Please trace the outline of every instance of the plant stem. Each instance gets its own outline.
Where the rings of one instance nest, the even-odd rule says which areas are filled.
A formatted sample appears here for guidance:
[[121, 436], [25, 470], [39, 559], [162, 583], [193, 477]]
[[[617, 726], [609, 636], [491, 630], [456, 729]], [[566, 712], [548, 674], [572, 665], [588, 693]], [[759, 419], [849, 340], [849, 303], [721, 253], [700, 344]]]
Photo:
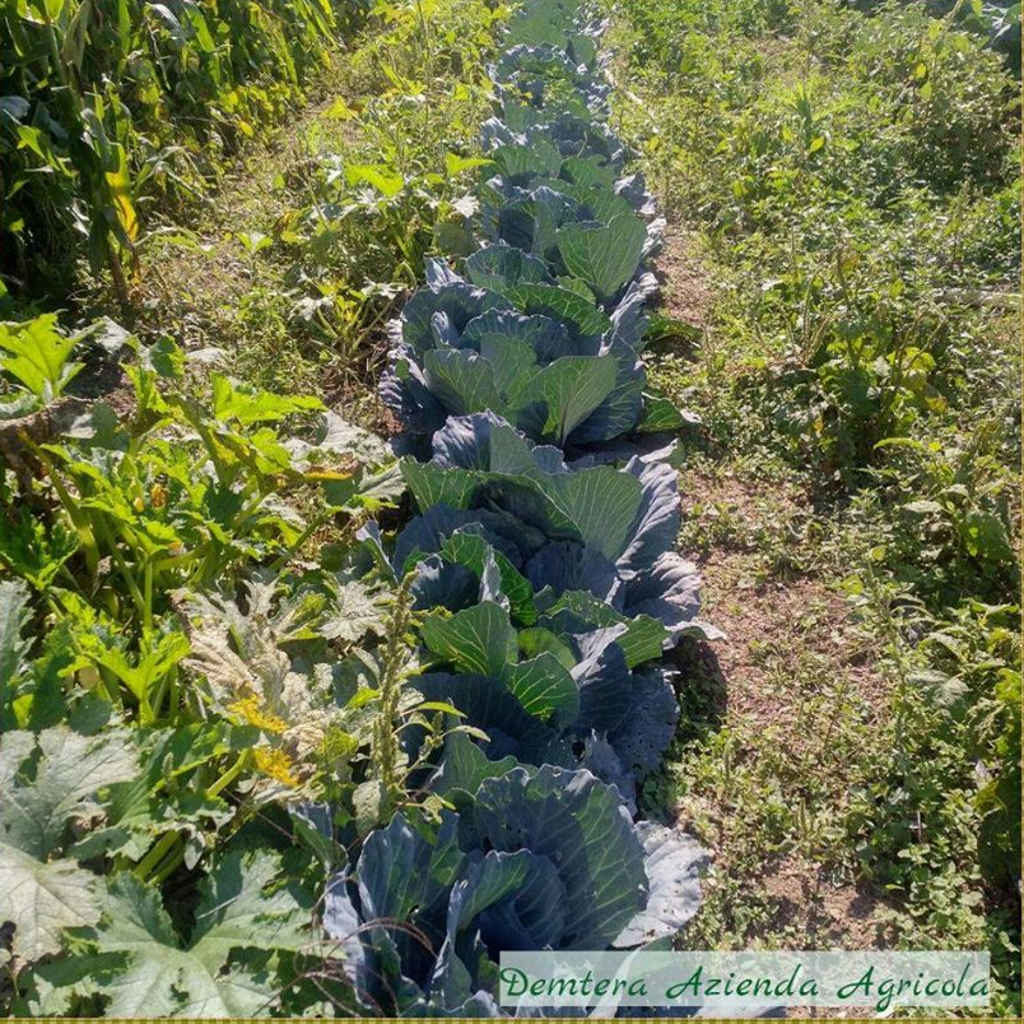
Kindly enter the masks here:
[[214, 797], [218, 795], [238, 777], [244, 769], [249, 759], [249, 749], [241, 753], [232, 766], [223, 773], [206, 791], [206, 797]]
[[180, 694], [179, 685], [179, 674], [177, 666], [171, 668], [168, 703], [168, 714], [169, 720], [173, 723], [178, 716]]
[[138, 864], [135, 869], [134, 874], [139, 880], [144, 882], [149, 879], [150, 874], [172, 848], [179, 838], [178, 833], [173, 831], [163, 835]]
[[96, 528], [94, 532], [99, 534], [108, 545], [112, 561], [117, 567], [136, 606], [141, 616], [145, 617], [145, 600], [134, 578], [117, 548], [117, 538], [101, 515], [95, 519]]
[[399, 751], [399, 731], [394, 727], [402, 691], [402, 671], [406, 662], [405, 638], [411, 622], [412, 610], [411, 587], [416, 577], [415, 570], [403, 579], [395, 596], [390, 620], [380, 680], [380, 710], [374, 723], [372, 744], [377, 771], [383, 787], [385, 805], [381, 807], [381, 816], [388, 817], [402, 789], [402, 780], [398, 774]]
[[157, 885], [161, 885], [181, 864], [184, 860], [185, 852], [185, 846], [183, 842], [181, 845], [172, 852], [170, 856], [153, 875], [153, 882]]
[[147, 558], [144, 571], [144, 596], [143, 619], [143, 628], [146, 633], [152, 632], [153, 620], [152, 610], [153, 600], [153, 574], [154, 572], [152, 559]]
[[130, 311], [130, 303], [127, 285], [121, 262], [116, 250], [114, 242], [108, 241], [108, 262], [116, 294], [123, 313], [127, 315]]

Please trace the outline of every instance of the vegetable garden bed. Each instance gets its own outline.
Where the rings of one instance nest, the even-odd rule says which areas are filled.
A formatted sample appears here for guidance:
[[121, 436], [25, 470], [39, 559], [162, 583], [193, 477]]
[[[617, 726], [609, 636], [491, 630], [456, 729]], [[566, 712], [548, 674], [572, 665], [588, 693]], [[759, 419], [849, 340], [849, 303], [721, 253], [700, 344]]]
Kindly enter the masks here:
[[[380, 392], [404, 425], [397, 467], [381, 441], [331, 415], [293, 436], [319, 402], [255, 392], [213, 373], [209, 400], [199, 401], [185, 386], [185, 355], [170, 342], [143, 348], [117, 332], [96, 335], [98, 348], [135, 347], [133, 412], [120, 419], [101, 401], [33, 449], [29, 469], [53, 484], [44, 499], [24, 476], [15, 486], [46, 508], [12, 513], [23, 581], [0, 584], [4, 666], [0, 917], [12, 928], [6, 960], [16, 1012], [210, 1016], [341, 1010], [360, 1013], [497, 1015], [495, 966], [500, 949], [631, 948], [669, 941], [696, 910], [706, 852], [687, 835], [636, 817], [636, 779], [656, 767], [676, 728], [678, 678], [662, 657], [685, 635], [715, 635], [698, 617], [698, 574], [674, 549], [680, 515], [670, 439], [687, 418], [648, 389], [642, 364], [646, 302], [657, 286], [645, 263], [659, 245], [661, 222], [641, 176], [624, 176], [625, 150], [609, 129], [597, 25], [572, 4], [529, 3], [510, 19], [492, 72], [498, 115], [482, 126], [485, 148], [476, 195], [482, 244], [455, 264], [428, 261], [426, 285], [405, 304]], [[1, 342], [24, 411], [59, 399], [78, 368], [67, 361], [73, 344], [42, 320], [8, 327]], [[390, 541], [370, 516], [409, 490], [417, 512]], [[349, 525], [316, 566], [299, 556], [316, 529], [339, 518]], [[299, 521], [275, 499], [284, 482], [315, 509]], [[41, 615], [57, 627], [43, 643], [25, 635]]]
[[[381, 2], [172, 0], [165, 4], [28, 0], [0, 18], [0, 175], [8, 202], [0, 226], [0, 306], [33, 318], [0, 324], [0, 1008], [23, 1017], [495, 1016], [501, 950], [990, 947], [994, 1011], [1019, 1007], [1018, 393], [1007, 385], [1019, 250], [1012, 82], [986, 44], [1020, 46], [1012, 11], [996, 25], [987, 5], [805, 4], [782, 0], [624, 0], [597, 13], [574, 0]], [[251, 148], [212, 202], [228, 153], [321, 85], [332, 97]], [[71, 334], [100, 310], [125, 311], [134, 335], [107, 319]], [[661, 280], [668, 314], [650, 313]]]

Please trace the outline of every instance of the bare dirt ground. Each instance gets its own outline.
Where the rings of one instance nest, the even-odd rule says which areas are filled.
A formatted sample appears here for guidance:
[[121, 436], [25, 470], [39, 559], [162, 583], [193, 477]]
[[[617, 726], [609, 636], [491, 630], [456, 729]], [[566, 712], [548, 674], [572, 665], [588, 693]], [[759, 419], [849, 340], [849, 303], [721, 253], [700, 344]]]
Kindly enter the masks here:
[[[713, 678], [720, 691], [717, 734], [683, 746], [676, 810], [681, 824], [697, 828], [714, 852], [715, 870], [705, 885], [705, 904], [686, 941], [781, 948], [871, 948], [886, 944], [883, 896], [834, 858], [834, 819], [842, 813], [855, 735], [869, 736], [872, 719], [884, 710], [886, 686], [844, 597], [806, 566], [815, 563], [814, 533], [803, 528], [814, 514], [800, 488], [746, 479], [741, 460], [731, 467], [729, 457], [712, 471], [684, 470], [680, 483], [684, 494], [684, 553], [698, 561], [703, 575], [702, 615], [727, 635], [700, 652], [697, 674]], [[714, 287], [685, 230], [670, 227], [657, 269], [663, 280], [663, 312], [700, 329], [708, 324]], [[786, 838], [779, 843], [758, 817], [768, 802], [778, 801]], [[740, 921], [729, 908], [746, 888], [759, 911]], [[794, 837], [785, 817], [800, 805], [803, 825]], [[808, 1016], [809, 1010], [790, 1010], [790, 1016]], [[697, 538], [700, 550], [685, 550]]]
[[657, 260], [657, 272], [662, 279], [662, 312], [697, 327], [705, 327], [713, 294], [706, 270], [694, 253], [693, 240], [687, 231], [678, 225], [670, 225], [665, 234], [664, 245]]

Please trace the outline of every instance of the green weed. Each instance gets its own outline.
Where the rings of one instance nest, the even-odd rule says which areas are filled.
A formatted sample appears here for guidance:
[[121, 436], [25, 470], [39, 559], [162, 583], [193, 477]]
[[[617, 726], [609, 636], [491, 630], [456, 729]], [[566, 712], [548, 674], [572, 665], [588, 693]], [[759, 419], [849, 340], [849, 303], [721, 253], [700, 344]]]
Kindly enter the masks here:
[[[678, 806], [722, 853], [723, 866], [686, 941], [701, 946], [814, 942], [814, 887], [773, 899], [763, 893], [763, 877], [787, 857], [797, 872], [874, 892], [873, 935], [854, 934], [851, 941], [991, 947], [1001, 1013], [1019, 1008], [1017, 880], [1019, 787], [1018, 496], [1020, 449], [1017, 353], [1020, 183], [1014, 155], [1019, 112], [1016, 84], [959, 13], [938, 19], [921, 5], [873, 5], [870, 18], [849, 7], [815, 3], [665, 4], [657, 0], [629, 0], [616, 23], [620, 76], [641, 103], [619, 102], [620, 124], [641, 153], [639, 162], [667, 208], [693, 234], [715, 290], [699, 340], [686, 354], [667, 349], [650, 357], [652, 379], [674, 399], [701, 412], [704, 427], [688, 454], [694, 515], [683, 528], [682, 546], [730, 567], [714, 587], [725, 608], [743, 612], [728, 587], [781, 587], [816, 576], [851, 596], [861, 629], [858, 654], [884, 679], [884, 694], [865, 706], [834, 655], [817, 661], [796, 624], [744, 645], [764, 701], [781, 685], [794, 718], [778, 731], [733, 715], [692, 732], [647, 795]], [[771, 499], [785, 488], [795, 497], [796, 511]]]

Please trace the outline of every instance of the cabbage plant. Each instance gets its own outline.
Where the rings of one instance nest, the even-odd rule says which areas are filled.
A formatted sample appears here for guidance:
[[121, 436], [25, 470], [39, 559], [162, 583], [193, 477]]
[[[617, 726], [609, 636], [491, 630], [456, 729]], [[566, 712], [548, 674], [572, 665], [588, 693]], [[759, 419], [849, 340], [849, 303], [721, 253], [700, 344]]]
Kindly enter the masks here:
[[559, 449], [547, 445], [532, 446], [508, 424], [489, 413], [452, 419], [434, 437], [434, 457], [428, 464], [405, 458], [401, 470], [422, 516], [409, 524], [396, 541], [396, 552], [405, 562], [413, 551], [436, 553], [438, 542], [472, 523], [539, 592], [549, 587], [556, 596], [571, 591], [585, 591], [630, 619], [644, 614], [664, 624], [670, 644], [687, 632], [709, 635], [697, 617], [699, 609], [699, 576], [695, 567], [673, 551], [680, 524], [680, 502], [674, 469], [657, 457], [633, 457], [623, 470], [606, 465], [567, 466]]
[[412, 434], [427, 438], [442, 427], [448, 417], [491, 412], [509, 421], [530, 438], [582, 454], [625, 435], [664, 431], [679, 427], [685, 421], [665, 402], [645, 397], [646, 377], [639, 356], [642, 349], [642, 304], [652, 285], [646, 276], [633, 282], [609, 315], [582, 295], [549, 279], [542, 261], [500, 240], [470, 257], [465, 268], [469, 281], [450, 273], [437, 277], [411, 299], [403, 313], [392, 363], [381, 382], [381, 394]]
[[487, 735], [481, 746], [492, 757], [514, 755], [521, 763], [589, 767], [599, 777], [617, 786], [624, 800], [632, 803], [634, 772], [653, 770], [674, 734], [679, 709], [669, 676], [658, 667], [634, 668], [631, 663], [652, 640], [658, 649], [659, 625], [651, 620], [638, 620], [633, 636], [625, 623], [576, 633], [555, 631], [561, 626], [579, 627], [575, 621], [544, 616], [538, 625], [517, 630], [504, 607], [487, 599], [454, 615], [428, 617], [422, 630], [429, 670], [409, 681], [427, 700], [452, 705], [464, 715], [462, 722]]
[[396, 815], [389, 825], [368, 836], [354, 870], [338, 873], [328, 882], [323, 921], [330, 936], [342, 944], [347, 975], [363, 1005], [382, 1013], [406, 1015], [496, 1016], [497, 965], [501, 950], [638, 948], [665, 941], [693, 915], [698, 905], [698, 877], [707, 857], [693, 841], [651, 823], [634, 824], [613, 791], [587, 771], [571, 771], [548, 765], [535, 770], [490, 761], [467, 741], [447, 761], [432, 784], [458, 811], [444, 811], [436, 824]]

